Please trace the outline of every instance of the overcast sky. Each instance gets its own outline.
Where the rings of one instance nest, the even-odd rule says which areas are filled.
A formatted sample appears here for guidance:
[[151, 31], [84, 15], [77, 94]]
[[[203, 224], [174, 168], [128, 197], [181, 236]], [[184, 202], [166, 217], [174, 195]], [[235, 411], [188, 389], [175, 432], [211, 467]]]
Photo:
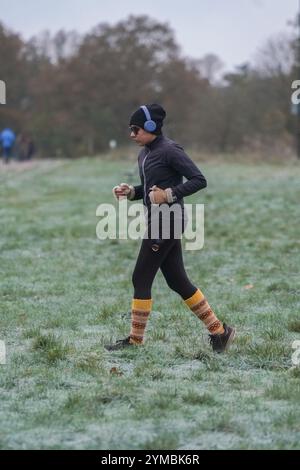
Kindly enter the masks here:
[[10, 28], [20, 33], [26, 39], [43, 30], [48, 29], [53, 32], [62, 29], [71, 30], [75, 29], [81, 32], [86, 32], [100, 22], [108, 22], [113, 24], [131, 14], [147, 14], [158, 20], [169, 23], [175, 32], [177, 41], [181, 47], [184, 54], [195, 58], [199, 58], [210, 52], [217, 54], [226, 64], [227, 69], [233, 69], [235, 65], [253, 60], [257, 48], [261, 46], [267, 38], [279, 32], [292, 30], [287, 24], [288, 20], [294, 19], [298, 8], [299, 0], [140, 0], [9, 0], [0, 0], [0, 21]]

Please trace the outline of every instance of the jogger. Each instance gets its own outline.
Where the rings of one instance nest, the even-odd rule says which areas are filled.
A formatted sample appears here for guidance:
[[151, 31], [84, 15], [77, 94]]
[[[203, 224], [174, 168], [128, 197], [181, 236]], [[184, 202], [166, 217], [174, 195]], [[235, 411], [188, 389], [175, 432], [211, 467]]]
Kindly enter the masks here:
[[[191, 282], [185, 270], [182, 253], [181, 240], [175, 231], [175, 223], [180, 223], [180, 235], [184, 232], [185, 225], [183, 197], [193, 194], [206, 186], [206, 180], [200, 170], [185, 153], [179, 145], [162, 135], [161, 130], [165, 116], [165, 110], [159, 105], [154, 104], [140, 107], [132, 116], [130, 121], [131, 137], [135, 142], [144, 147], [138, 157], [141, 185], [135, 186], [130, 186], [124, 183], [113, 188], [114, 195], [118, 198], [126, 196], [130, 200], [142, 199], [148, 210], [147, 214], [148, 226], [141, 245], [132, 277], [134, 292], [131, 309], [131, 329], [128, 337], [105, 347], [110, 351], [133, 345], [143, 344], [145, 331], [153, 303], [151, 288], [155, 276], [160, 269], [169, 287], [180, 295], [186, 305], [208, 329], [213, 350], [219, 352], [225, 351], [235, 336], [235, 329], [222, 323], [216, 316], [200, 289]], [[170, 226], [170, 233], [168, 237], [161, 236], [161, 227], [159, 227], [159, 239], [151, 239], [151, 225], [154, 224], [151, 209], [153, 204], [157, 205], [166, 204], [170, 207], [177, 205], [182, 216], [171, 216], [167, 222]], [[183, 175], [188, 180], [183, 183]], [[166, 222], [165, 218], [162, 223]]]

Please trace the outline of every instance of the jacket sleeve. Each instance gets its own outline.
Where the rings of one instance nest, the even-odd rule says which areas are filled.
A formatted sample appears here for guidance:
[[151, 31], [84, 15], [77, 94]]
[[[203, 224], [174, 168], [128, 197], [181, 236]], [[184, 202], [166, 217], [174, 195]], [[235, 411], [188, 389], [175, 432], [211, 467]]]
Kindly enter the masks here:
[[132, 200], [136, 200], [143, 199], [144, 195], [144, 191], [142, 183], [141, 185], [133, 186], [134, 190], [134, 196], [130, 199]]
[[207, 183], [206, 179], [200, 170], [190, 158], [179, 145], [175, 145], [170, 148], [167, 153], [167, 158], [168, 164], [182, 176], [184, 176], [187, 180], [187, 181], [176, 186], [172, 187], [172, 192], [176, 195], [177, 199], [181, 199], [186, 196], [188, 196], [206, 187]]
[[[130, 200], [139, 200], [144, 198], [143, 176], [141, 170], [139, 170], [141, 183], [142, 184], [133, 186], [134, 190], [134, 193]], [[141, 160], [143, 156], [143, 151], [142, 149], [139, 153], [138, 158], [138, 165], [140, 169], [141, 161]]]

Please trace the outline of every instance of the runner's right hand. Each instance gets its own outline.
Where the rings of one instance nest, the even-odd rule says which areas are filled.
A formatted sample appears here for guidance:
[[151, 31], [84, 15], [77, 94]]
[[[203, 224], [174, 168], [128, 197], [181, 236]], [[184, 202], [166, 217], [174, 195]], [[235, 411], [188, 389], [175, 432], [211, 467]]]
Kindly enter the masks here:
[[125, 197], [127, 198], [130, 194], [131, 193], [131, 189], [129, 185], [126, 183], [121, 183], [121, 184], [114, 187], [112, 191], [113, 191], [114, 196], [117, 200], [121, 199]]

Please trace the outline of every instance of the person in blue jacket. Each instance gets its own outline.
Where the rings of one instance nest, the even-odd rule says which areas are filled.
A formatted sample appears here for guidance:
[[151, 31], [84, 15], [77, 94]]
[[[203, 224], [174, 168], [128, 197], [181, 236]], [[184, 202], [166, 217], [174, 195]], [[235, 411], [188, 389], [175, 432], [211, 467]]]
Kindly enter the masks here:
[[[131, 312], [131, 328], [130, 333], [127, 337], [116, 342], [105, 346], [107, 350], [111, 351], [144, 344], [144, 334], [148, 318], [152, 308], [152, 298], [151, 289], [154, 278], [160, 269], [169, 287], [181, 297], [185, 304], [203, 323], [208, 330], [213, 352], [224, 352], [230, 345], [235, 335], [235, 328], [228, 325], [219, 320], [202, 292], [190, 279], [185, 270], [182, 253], [181, 240], [175, 234], [176, 219], [182, 234], [185, 227], [183, 198], [203, 189], [207, 186], [206, 178], [180, 145], [163, 135], [161, 130], [166, 113], [162, 106], [158, 104], [141, 105], [133, 114], [130, 119], [130, 137], [137, 144], [142, 147], [138, 157], [141, 185], [133, 186], [123, 183], [113, 188], [113, 193], [117, 199], [125, 197], [130, 200], [142, 200], [147, 211], [148, 237], [144, 237], [132, 276], [132, 281], [134, 289]], [[151, 229], [155, 221], [150, 210], [161, 205], [172, 207], [176, 205], [177, 215], [161, 221], [168, 224], [170, 235], [152, 238]], [[183, 182], [183, 176], [187, 181]]]
[[8, 163], [11, 157], [12, 153], [13, 146], [16, 138], [14, 133], [10, 128], [6, 128], [1, 132], [0, 137], [0, 142], [2, 147], [4, 160], [5, 163]]

